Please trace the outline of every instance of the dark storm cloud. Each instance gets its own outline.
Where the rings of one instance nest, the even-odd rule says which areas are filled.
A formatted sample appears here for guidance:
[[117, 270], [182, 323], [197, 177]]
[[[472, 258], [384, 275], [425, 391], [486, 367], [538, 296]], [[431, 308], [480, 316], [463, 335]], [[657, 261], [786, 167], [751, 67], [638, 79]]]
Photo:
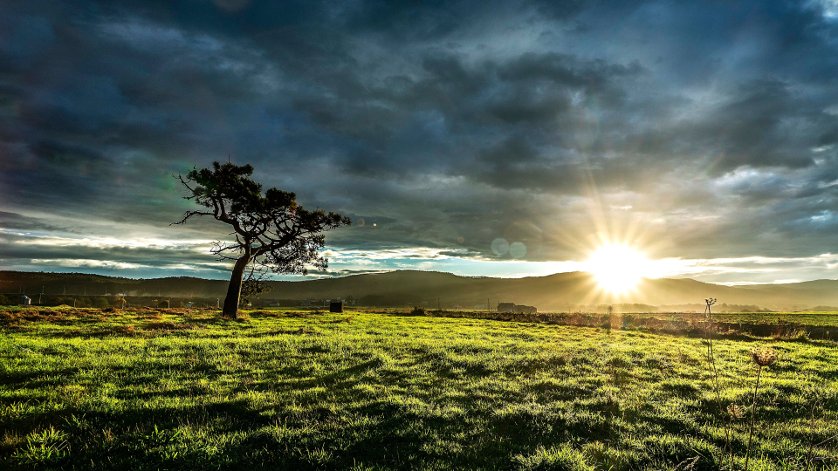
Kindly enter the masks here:
[[796, 85], [775, 80], [755, 80], [737, 86], [721, 102], [700, 115], [688, 118], [656, 131], [657, 136], [643, 136], [658, 140], [657, 144], [645, 150], [655, 153], [689, 152], [694, 155], [705, 152], [713, 165], [712, 171], [718, 175], [742, 166], [759, 167], [778, 167], [790, 169], [813, 166], [815, 157], [814, 148], [834, 145], [838, 123], [835, 115], [824, 112], [824, 104], [819, 97], [807, 96], [803, 90], [792, 90]]
[[0, 211], [0, 228], [17, 231], [27, 231], [31, 230], [44, 231], [60, 231], [65, 229], [48, 222], [41, 219], [29, 217], [20, 214], [2, 211]]
[[[491, 259], [491, 242], [498, 237], [525, 243], [530, 261], [574, 255], [560, 234], [570, 226], [592, 225], [591, 201], [602, 217], [640, 221], [654, 237], [671, 239], [674, 256], [723, 256], [771, 253], [810, 255], [835, 250], [838, 177], [838, 23], [828, 3], [755, 2], [683, 4], [656, 1], [630, 2], [262, 2], [244, 0], [208, 2], [82, 2], [71, 6], [53, 2], [12, 2], [0, 8], [0, 211], [119, 223], [128, 233], [158, 229], [168, 237], [221, 238], [225, 231], [207, 222], [171, 229], [165, 227], [190, 205], [170, 175], [227, 158], [254, 164], [259, 179], [297, 192], [303, 204], [342, 211], [366, 222], [328, 236], [340, 247], [368, 249], [428, 247]], [[112, 250], [108, 256], [145, 263], [156, 255]], [[56, 259], [71, 253], [45, 255], [9, 253], [8, 257]], [[63, 224], [65, 231], [84, 234], [84, 224]], [[174, 255], [177, 264], [195, 255]], [[96, 257], [93, 251], [72, 258]]]

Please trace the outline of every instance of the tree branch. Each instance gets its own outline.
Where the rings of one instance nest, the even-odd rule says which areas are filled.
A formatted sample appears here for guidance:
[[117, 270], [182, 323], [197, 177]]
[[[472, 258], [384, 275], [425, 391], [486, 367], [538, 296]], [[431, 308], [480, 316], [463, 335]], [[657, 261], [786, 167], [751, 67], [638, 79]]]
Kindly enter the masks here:
[[199, 215], [212, 215], [212, 213], [204, 211], [194, 210], [190, 211], [186, 211], [183, 218], [178, 221], [173, 222], [168, 225], [177, 225], [185, 223], [188, 219], [194, 216]]

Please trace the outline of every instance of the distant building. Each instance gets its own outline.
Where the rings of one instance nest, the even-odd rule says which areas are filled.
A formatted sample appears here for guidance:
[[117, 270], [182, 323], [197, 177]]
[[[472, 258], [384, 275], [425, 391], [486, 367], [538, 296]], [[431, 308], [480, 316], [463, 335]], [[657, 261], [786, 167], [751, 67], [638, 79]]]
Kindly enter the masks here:
[[499, 303], [497, 308], [498, 312], [504, 313], [527, 314], [533, 314], [537, 313], [537, 308], [533, 306], [524, 305], [520, 305], [512, 303]]
[[510, 313], [514, 312], [515, 303], [499, 303], [497, 307], [497, 311], [499, 312], [506, 313]]

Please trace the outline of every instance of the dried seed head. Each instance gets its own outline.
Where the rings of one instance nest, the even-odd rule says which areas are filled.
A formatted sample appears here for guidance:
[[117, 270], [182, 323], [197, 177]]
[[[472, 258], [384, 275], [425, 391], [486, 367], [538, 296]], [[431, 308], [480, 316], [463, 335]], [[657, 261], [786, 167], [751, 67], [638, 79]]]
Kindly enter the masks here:
[[762, 367], [769, 366], [775, 363], [777, 359], [777, 354], [773, 349], [769, 348], [757, 348], [752, 351], [751, 354], [753, 361], [758, 365]]
[[733, 403], [728, 405], [726, 409], [728, 414], [731, 418], [735, 420], [742, 419], [745, 415], [745, 409], [741, 406]]

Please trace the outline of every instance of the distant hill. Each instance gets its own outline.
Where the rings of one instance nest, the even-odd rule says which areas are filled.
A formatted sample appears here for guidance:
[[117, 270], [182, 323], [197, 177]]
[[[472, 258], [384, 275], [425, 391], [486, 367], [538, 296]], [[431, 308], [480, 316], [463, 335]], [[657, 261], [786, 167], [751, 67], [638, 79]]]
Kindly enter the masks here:
[[[261, 300], [295, 300], [350, 299], [359, 305], [378, 306], [406, 306], [479, 308], [494, 307], [499, 301], [537, 306], [540, 310], [566, 310], [586, 306], [609, 305], [645, 305], [658, 306], [687, 305], [702, 306], [703, 299], [711, 296], [728, 305], [744, 305], [774, 309], [802, 309], [817, 306], [838, 306], [838, 280], [820, 280], [802, 283], [736, 286], [725, 286], [688, 279], [660, 279], [643, 281], [635, 293], [622, 297], [613, 297], [599, 291], [588, 273], [572, 272], [539, 277], [512, 278], [466, 277], [448, 273], [406, 270], [302, 281], [270, 281], [270, 290], [261, 296]], [[199, 298], [224, 297], [227, 281], [184, 277], [149, 279], [134, 279], [83, 274], [45, 273], [0, 271], [0, 293], [39, 293], [43, 287], [45, 294], [100, 295], [122, 293], [132, 296]]]

